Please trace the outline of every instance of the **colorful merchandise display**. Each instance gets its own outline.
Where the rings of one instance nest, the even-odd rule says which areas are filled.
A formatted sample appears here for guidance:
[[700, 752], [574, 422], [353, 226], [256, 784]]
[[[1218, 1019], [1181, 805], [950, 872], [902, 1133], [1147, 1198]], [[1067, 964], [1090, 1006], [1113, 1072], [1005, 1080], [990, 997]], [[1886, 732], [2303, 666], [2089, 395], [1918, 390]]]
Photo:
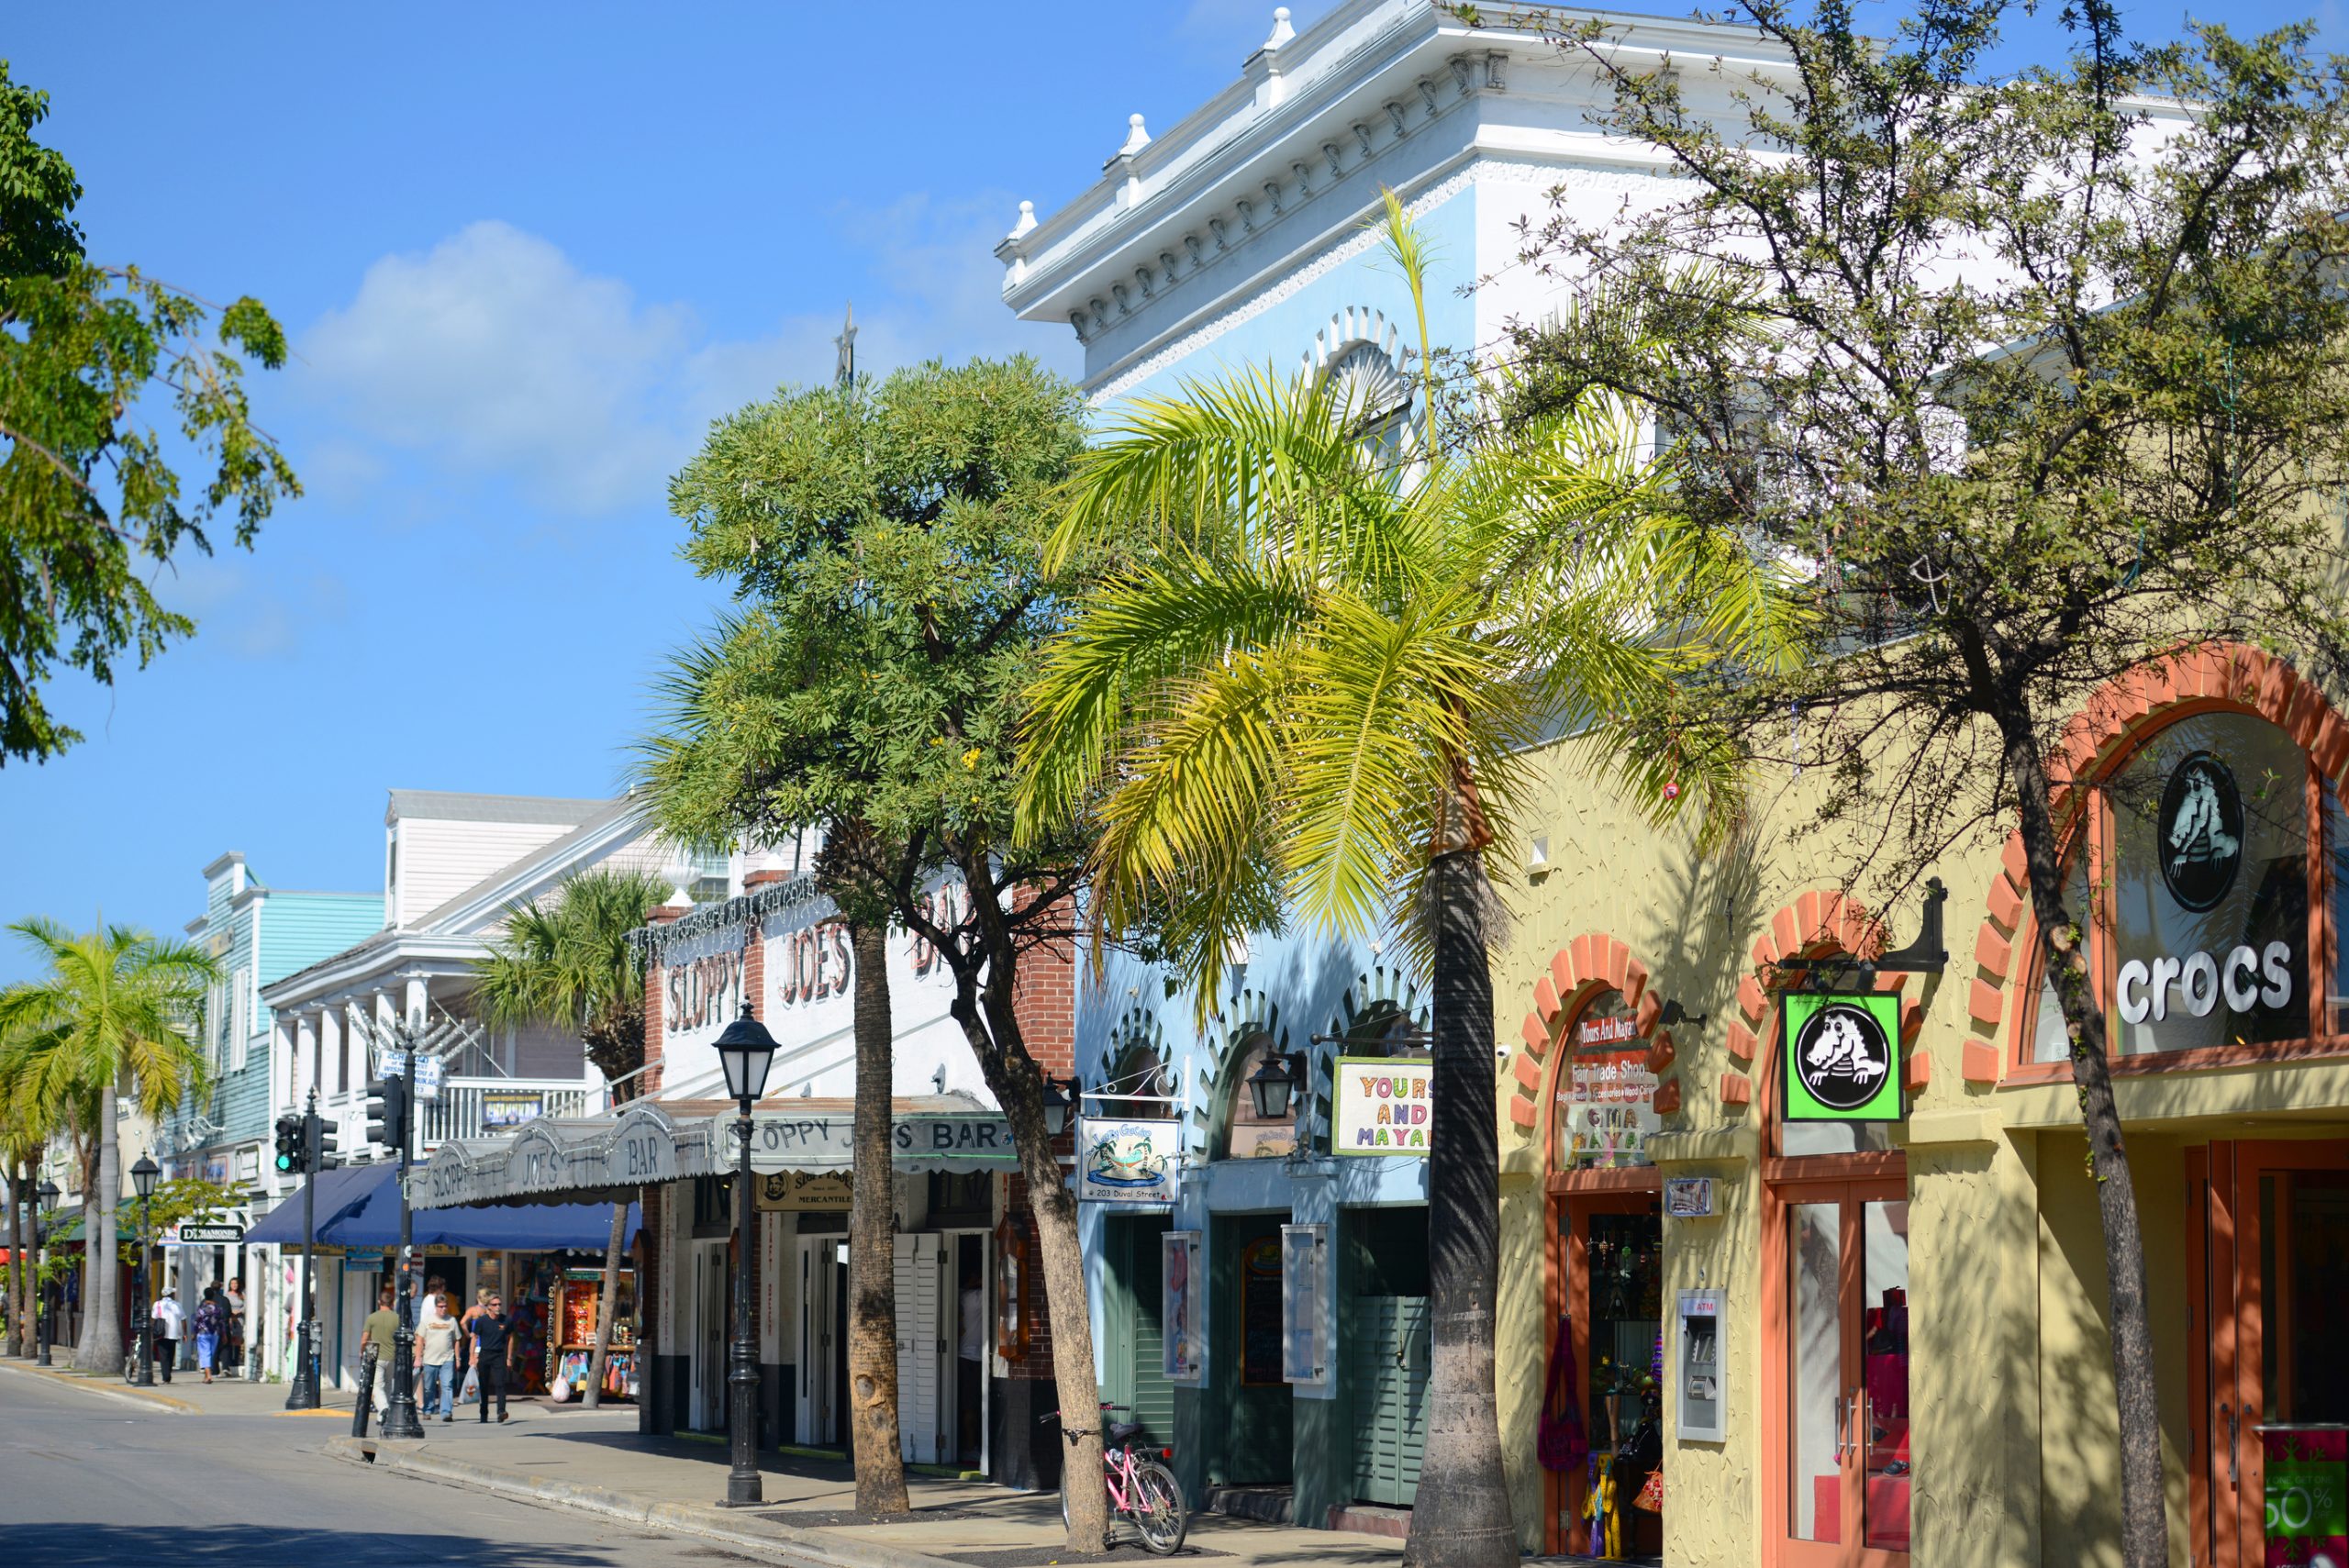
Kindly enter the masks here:
[[[577, 1398], [584, 1394], [590, 1369], [602, 1293], [602, 1269], [599, 1265], [567, 1268], [553, 1283], [552, 1323], [557, 1330], [550, 1349], [549, 1388], [558, 1400]], [[634, 1296], [634, 1271], [624, 1269], [618, 1273], [618, 1296], [601, 1385], [603, 1397], [635, 1398], [639, 1388], [631, 1317]]]

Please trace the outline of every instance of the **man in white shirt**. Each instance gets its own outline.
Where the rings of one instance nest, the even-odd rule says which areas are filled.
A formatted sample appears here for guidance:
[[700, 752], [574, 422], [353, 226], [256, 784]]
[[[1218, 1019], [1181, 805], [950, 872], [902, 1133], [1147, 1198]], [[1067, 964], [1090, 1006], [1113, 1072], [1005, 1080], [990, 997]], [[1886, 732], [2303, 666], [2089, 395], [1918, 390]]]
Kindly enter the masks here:
[[171, 1382], [184, 1316], [173, 1287], [166, 1287], [156, 1301], [151, 1310], [153, 1344], [152, 1352], [162, 1381], [167, 1384]]

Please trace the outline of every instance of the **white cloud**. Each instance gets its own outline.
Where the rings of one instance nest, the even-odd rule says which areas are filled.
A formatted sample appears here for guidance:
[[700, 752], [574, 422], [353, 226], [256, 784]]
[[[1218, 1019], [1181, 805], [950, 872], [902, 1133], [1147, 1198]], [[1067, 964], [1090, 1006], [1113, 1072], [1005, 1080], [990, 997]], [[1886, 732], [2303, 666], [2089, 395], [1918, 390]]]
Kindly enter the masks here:
[[[573, 516], [658, 503], [667, 476], [688, 453], [711, 417], [786, 383], [829, 376], [840, 319], [838, 306], [785, 317], [771, 334], [745, 339], [710, 339], [688, 305], [641, 302], [623, 280], [585, 272], [552, 242], [499, 221], [475, 222], [425, 252], [387, 256], [369, 266], [351, 304], [320, 318], [301, 339], [302, 371], [349, 421], [349, 434], [329, 445], [333, 472], [364, 481], [381, 471], [373, 453], [385, 446], [420, 454], [457, 475], [504, 474], [536, 504]], [[989, 252], [1017, 206], [1008, 199], [943, 204], [916, 195], [877, 210], [844, 212], [838, 226], [851, 249], [867, 255], [872, 297], [858, 301], [858, 368], [879, 372], [925, 358], [1029, 350], [1073, 371], [1076, 347], [1067, 335], [1017, 322], [999, 300], [1000, 266]]]
[[193, 617], [197, 622], [196, 647], [224, 651], [239, 659], [255, 662], [278, 662], [300, 651], [304, 628], [343, 620], [348, 611], [348, 591], [340, 579], [328, 573], [313, 573], [298, 584], [272, 579], [239, 553], [207, 557], [193, 553], [176, 561], [152, 585], [158, 598], [169, 608]]

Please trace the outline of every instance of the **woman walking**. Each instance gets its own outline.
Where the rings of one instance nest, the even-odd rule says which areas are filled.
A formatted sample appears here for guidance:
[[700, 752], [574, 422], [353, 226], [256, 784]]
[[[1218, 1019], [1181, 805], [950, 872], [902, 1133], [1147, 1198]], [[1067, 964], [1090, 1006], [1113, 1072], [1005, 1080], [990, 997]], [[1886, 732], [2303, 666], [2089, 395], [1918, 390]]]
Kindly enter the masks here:
[[207, 1286], [193, 1317], [192, 1325], [195, 1340], [195, 1362], [206, 1385], [213, 1382], [220, 1347], [227, 1329], [227, 1311], [225, 1300], [217, 1286]]

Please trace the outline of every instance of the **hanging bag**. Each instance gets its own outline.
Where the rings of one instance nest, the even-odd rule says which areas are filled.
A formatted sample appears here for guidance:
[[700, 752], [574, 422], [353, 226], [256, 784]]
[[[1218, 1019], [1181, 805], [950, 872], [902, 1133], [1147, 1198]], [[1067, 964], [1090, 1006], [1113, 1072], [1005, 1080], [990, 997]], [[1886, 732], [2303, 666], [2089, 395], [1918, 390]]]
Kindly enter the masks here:
[[1538, 1432], [1538, 1457], [1543, 1467], [1555, 1471], [1568, 1471], [1582, 1462], [1589, 1451], [1587, 1439], [1575, 1395], [1576, 1380], [1570, 1317], [1561, 1315], [1545, 1385], [1545, 1399]]

